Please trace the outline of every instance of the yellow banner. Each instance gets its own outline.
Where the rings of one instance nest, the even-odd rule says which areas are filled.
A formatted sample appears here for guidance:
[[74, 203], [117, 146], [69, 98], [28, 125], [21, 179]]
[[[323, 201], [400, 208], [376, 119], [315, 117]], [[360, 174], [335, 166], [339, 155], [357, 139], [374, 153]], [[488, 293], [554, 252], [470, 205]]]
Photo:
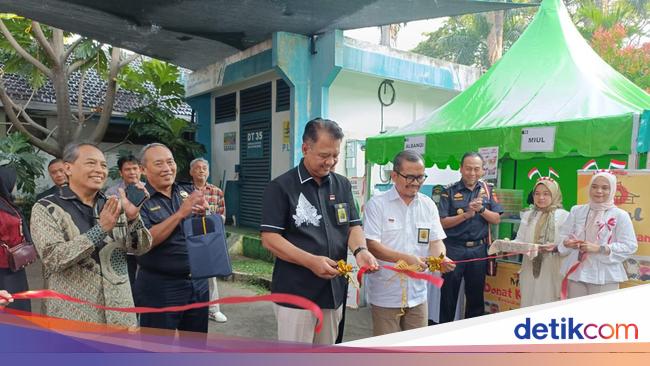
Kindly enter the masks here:
[[[613, 172], [617, 177], [617, 187], [615, 199], [615, 204], [620, 208], [626, 211], [631, 217], [638, 243], [637, 254], [623, 263], [631, 281], [628, 281], [627, 286], [650, 282], [650, 218], [646, 218], [650, 211], [650, 170], [617, 170]], [[588, 202], [589, 183], [594, 171], [578, 171], [578, 184], [577, 203], [582, 204]]]
[[487, 276], [484, 289], [485, 312], [490, 313], [495, 313], [520, 308], [521, 295], [519, 287], [519, 275], [520, 265], [515, 263], [503, 262], [497, 262], [497, 272], [496, 276]]

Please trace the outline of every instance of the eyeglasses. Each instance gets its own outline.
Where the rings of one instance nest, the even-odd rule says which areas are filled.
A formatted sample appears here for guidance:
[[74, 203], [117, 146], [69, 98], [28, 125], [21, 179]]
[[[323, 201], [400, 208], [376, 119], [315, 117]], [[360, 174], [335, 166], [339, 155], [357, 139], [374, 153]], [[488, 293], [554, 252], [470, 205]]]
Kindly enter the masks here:
[[398, 175], [404, 178], [405, 178], [407, 183], [410, 184], [414, 183], [416, 181], [419, 183], [421, 183], [425, 181], [428, 176], [426, 174], [424, 175], [415, 176], [413, 175], [404, 175], [401, 173], [397, 171], [395, 171]]

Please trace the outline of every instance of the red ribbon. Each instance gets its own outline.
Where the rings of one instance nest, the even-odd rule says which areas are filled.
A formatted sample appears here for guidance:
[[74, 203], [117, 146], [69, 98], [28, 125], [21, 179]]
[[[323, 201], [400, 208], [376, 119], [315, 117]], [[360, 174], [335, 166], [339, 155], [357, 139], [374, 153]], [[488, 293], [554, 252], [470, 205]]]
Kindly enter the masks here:
[[[404, 274], [413, 279], [425, 280], [431, 283], [435, 286], [440, 288], [445, 280], [441, 277], [429, 274], [400, 269], [392, 266], [382, 265], [381, 268]], [[514, 252], [498, 255], [454, 261], [447, 261], [443, 263], [451, 263], [455, 264], [473, 262], [506, 257], [521, 254], [528, 254], [530, 251], [524, 251], [522, 252]], [[370, 269], [365, 266], [360, 268], [359, 272], [357, 274], [358, 283], [361, 285], [364, 274]]]
[[[383, 265], [379, 267], [399, 273], [401, 273], [409, 277], [414, 279], [425, 280], [431, 283], [435, 286], [439, 288], [441, 287], [444, 281], [443, 278], [429, 274], [400, 269], [395, 267], [386, 265]], [[370, 268], [365, 266], [361, 267], [357, 275], [358, 284], [362, 284], [362, 280], [364, 275]]]
[[609, 231], [608, 244], [610, 244], [613, 236], [613, 230], [616, 225], [616, 219], [615, 217], [611, 217], [607, 222], [598, 224], [599, 228], [598, 233], [598, 238], [600, 238], [600, 234], [606, 229]]
[[508, 257], [513, 255], [517, 255], [521, 254], [524, 255], [529, 253], [531, 251], [524, 251], [522, 252], [514, 252], [498, 255], [487, 256], [487, 257], [474, 258], [463, 260], [453, 261], [449, 261], [446, 263], [451, 263], [455, 264], [473, 262], [499, 258]]
[[579, 256], [579, 258], [569, 269], [563, 279], [561, 285], [561, 291], [560, 296], [561, 300], [564, 300], [568, 298], [568, 287], [569, 275], [570, 275], [576, 271], [586, 258], [587, 256], [585, 252], [584, 255]]
[[309, 311], [317, 318], [317, 324], [314, 330], [318, 333], [322, 329], [323, 315], [320, 307], [313, 302], [303, 297], [297, 295], [276, 293], [274, 294], [254, 296], [239, 296], [222, 298], [207, 302], [202, 302], [176, 306], [163, 307], [159, 308], [155, 307], [111, 307], [97, 304], [76, 298], [51, 290], [34, 290], [13, 294], [12, 296], [15, 300], [28, 299], [58, 299], [70, 302], [92, 306], [98, 309], [112, 311], [128, 313], [149, 313], [176, 312], [205, 307], [216, 304], [227, 304], [248, 303], [265, 301], [290, 304]]

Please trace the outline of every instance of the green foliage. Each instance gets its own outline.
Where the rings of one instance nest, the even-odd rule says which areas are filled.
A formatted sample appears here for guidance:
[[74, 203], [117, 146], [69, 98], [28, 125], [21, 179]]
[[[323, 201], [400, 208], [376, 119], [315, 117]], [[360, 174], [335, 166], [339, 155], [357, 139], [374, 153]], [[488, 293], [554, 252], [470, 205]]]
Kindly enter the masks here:
[[231, 263], [234, 271], [253, 275], [258, 276], [269, 279], [271, 279], [273, 270], [273, 262], [269, 262], [265, 260], [255, 259], [250, 258], [246, 257], [231, 257]]
[[[26, 78], [31, 87], [36, 90], [40, 88], [46, 83], [47, 79], [45, 75], [33, 65], [22, 58], [3, 35], [0, 39], [0, 46], [2, 58], [0, 61], [4, 64], [4, 72], [21, 75]], [[32, 27], [31, 20], [14, 15], [4, 14], [2, 16], [4, 23], [16, 40], [18, 44], [22, 47], [32, 56], [48, 67], [51, 67], [51, 62], [40, 45], [33, 36], [31, 32]], [[43, 32], [47, 36], [51, 37], [52, 33], [51, 28], [42, 25]]]
[[[78, 39], [80, 43], [67, 59], [68, 63], [83, 62], [80, 70], [86, 70], [93, 67], [100, 75], [106, 75], [108, 68], [109, 51], [108, 47], [91, 39], [80, 37], [68, 32], [64, 32], [65, 43], [70, 44]], [[5, 37], [0, 37], [0, 62], [4, 63], [4, 72], [20, 75], [26, 78], [31, 87], [36, 90], [42, 87], [48, 80], [46, 76], [32, 64], [20, 56]], [[16, 40], [19, 45], [48, 68], [52, 68], [52, 62], [38, 41], [33, 37], [31, 20], [26, 18], [10, 14], [0, 14], [4, 23]], [[53, 29], [45, 24], [39, 24], [47, 40], [52, 40]]]
[[[650, 35], [650, 0], [564, 0], [577, 28], [604, 60], [617, 70], [641, 87], [647, 90], [650, 77], [648, 65], [648, 44], [647, 40]], [[411, 51], [428, 56], [462, 64], [485, 68], [489, 67], [487, 41], [490, 27], [483, 14], [472, 14], [449, 18], [438, 30], [428, 34], [428, 38]], [[503, 37], [504, 54], [523, 32], [535, 14], [537, 8], [506, 10], [504, 22]], [[625, 34], [620, 38], [622, 25]]]
[[29, 142], [26, 136], [20, 133], [12, 133], [4, 137], [0, 138], [0, 165], [9, 165], [14, 167], [17, 172], [17, 183], [18, 189], [26, 193], [33, 194], [36, 188], [35, 180], [39, 177], [43, 177], [43, 166], [45, 162], [45, 158], [37, 154], [34, 148]]
[[573, 15], [573, 19], [583, 37], [590, 41], [597, 30], [602, 29], [610, 29], [617, 25], [631, 20], [635, 13], [635, 8], [629, 1], [620, 1], [612, 2], [608, 8], [608, 10], [604, 10], [595, 0], [580, 0], [576, 11]]
[[489, 26], [484, 16], [479, 14], [450, 17], [444, 26], [433, 32], [427, 34], [428, 38], [411, 51], [431, 57], [467, 65], [487, 66], [487, 48], [486, 43]]
[[624, 39], [627, 35], [626, 28], [619, 24], [617, 24], [610, 29], [600, 28], [594, 32], [591, 42], [592, 46], [597, 53], [608, 63], [627, 78], [650, 93], [650, 41], [639, 47], [635, 47], [631, 45], [625, 45]]
[[[456, 63], [484, 68], [489, 68], [487, 39], [490, 31], [490, 26], [484, 14], [470, 14], [449, 18], [442, 27], [435, 31], [427, 34], [428, 38], [411, 51], [413, 52]], [[505, 12], [503, 35], [504, 54], [523, 32], [535, 13], [535, 9], [518, 9]]]
[[138, 66], [129, 67], [125, 69], [118, 81], [123, 88], [137, 93], [146, 98], [143, 102], [148, 104], [155, 103], [163, 104], [166, 110], [176, 108], [182, 104], [184, 93], [184, 86], [179, 82], [180, 72], [178, 67], [172, 64], [153, 59], [144, 61]]
[[138, 67], [129, 68], [119, 80], [121, 87], [138, 93], [141, 98], [141, 106], [127, 113], [127, 119], [133, 121], [129, 129], [128, 138], [137, 137], [150, 139], [163, 143], [170, 148], [174, 155], [178, 168], [177, 173], [180, 178], [189, 178], [189, 161], [205, 153], [205, 148], [200, 144], [187, 138], [196, 131], [196, 125], [191, 122], [175, 116], [174, 109], [182, 103], [184, 94], [184, 86], [178, 82], [180, 72], [177, 66], [156, 60], [146, 60]]

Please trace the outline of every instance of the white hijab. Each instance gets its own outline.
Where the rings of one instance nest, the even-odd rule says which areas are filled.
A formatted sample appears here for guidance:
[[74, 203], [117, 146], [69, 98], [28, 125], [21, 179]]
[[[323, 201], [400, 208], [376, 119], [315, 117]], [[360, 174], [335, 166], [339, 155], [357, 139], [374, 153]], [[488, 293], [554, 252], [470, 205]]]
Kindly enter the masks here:
[[615, 193], [616, 195], [617, 181], [616, 176], [608, 172], [603, 171], [595, 174], [592, 178], [589, 185], [589, 190], [591, 190], [591, 186], [596, 178], [603, 177], [608, 181], [610, 188], [610, 192], [607, 200], [602, 203], [598, 203], [592, 202], [591, 195], [589, 193], [589, 205], [590, 209], [585, 228], [585, 240], [592, 243], [598, 243], [598, 233], [600, 224], [602, 224], [605, 212], [615, 206], [614, 201]]

